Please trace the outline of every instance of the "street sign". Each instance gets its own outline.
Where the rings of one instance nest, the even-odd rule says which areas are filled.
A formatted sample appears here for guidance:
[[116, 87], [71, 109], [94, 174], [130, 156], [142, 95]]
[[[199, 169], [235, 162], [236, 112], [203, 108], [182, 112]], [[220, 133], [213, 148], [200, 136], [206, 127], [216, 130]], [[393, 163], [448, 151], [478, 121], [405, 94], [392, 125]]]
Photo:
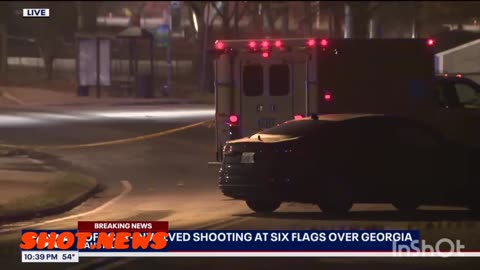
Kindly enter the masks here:
[[170, 29], [169, 24], [161, 24], [155, 29], [154, 34], [155, 42], [156, 46], [161, 47], [167, 47], [168, 45], [169, 33]]
[[171, 28], [173, 31], [177, 31], [181, 30], [181, 16], [180, 1], [171, 1], [170, 4], [170, 10], [171, 24]]
[[174, 9], [180, 8], [180, 1], [171, 1], [170, 4], [171, 8]]

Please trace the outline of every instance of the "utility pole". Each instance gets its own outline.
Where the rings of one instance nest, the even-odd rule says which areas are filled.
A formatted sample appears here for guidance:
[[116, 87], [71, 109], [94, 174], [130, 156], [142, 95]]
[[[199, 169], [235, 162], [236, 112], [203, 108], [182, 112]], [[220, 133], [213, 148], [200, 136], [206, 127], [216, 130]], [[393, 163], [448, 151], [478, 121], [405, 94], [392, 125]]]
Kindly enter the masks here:
[[351, 7], [349, 3], [345, 3], [344, 6], [344, 13], [345, 23], [344, 38], [352, 38], [353, 23], [352, 12]]
[[164, 87], [164, 96], [169, 96], [171, 93], [171, 89], [172, 69], [172, 47], [171, 49], [172, 41], [172, 33], [171, 35], [172, 29], [172, 17], [171, 13], [172, 9], [171, 4], [172, 6], [172, 2], [171, 1], [168, 7], [168, 25], [169, 23], [167, 38], [167, 51], [166, 55], [167, 59], [167, 81], [165, 86]]
[[6, 79], [7, 75], [7, 48], [8, 44], [7, 39], [8, 38], [6, 25], [2, 24], [0, 24], [0, 78], [4, 76]]
[[210, 20], [210, 2], [207, 2], [206, 6], [207, 10], [206, 19], [205, 18], [204, 28], [203, 47], [202, 56], [202, 60], [201, 81], [201, 85], [200, 85], [202, 92], [205, 92], [206, 88], [205, 87], [206, 78], [207, 60], [208, 35]]
[[412, 3], [412, 9], [413, 13], [411, 25], [411, 38], [413, 39], [417, 38], [418, 29], [417, 24], [417, 10], [418, 6], [417, 3], [413, 2]]

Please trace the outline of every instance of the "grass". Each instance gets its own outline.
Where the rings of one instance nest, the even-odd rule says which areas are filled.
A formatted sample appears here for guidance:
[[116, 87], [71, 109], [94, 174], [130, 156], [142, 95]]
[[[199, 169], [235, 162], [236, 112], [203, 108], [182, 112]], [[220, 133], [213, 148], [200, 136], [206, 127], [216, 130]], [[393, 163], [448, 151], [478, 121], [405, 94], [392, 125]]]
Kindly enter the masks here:
[[74, 74], [68, 73], [62, 73], [56, 72], [51, 80], [47, 80], [47, 78], [44, 70], [42, 69], [39, 70], [34, 68], [10, 68], [8, 71], [8, 75], [6, 79], [0, 80], [0, 85], [4, 86], [21, 87], [27, 87], [45, 89], [62, 92], [76, 92], [76, 78]]
[[78, 198], [96, 187], [97, 183], [95, 178], [72, 172], [65, 172], [63, 175], [53, 180], [48, 183], [44, 193], [41, 195], [29, 196], [21, 198], [5, 205], [0, 205], [0, 220], [2, 216], [18, 216], [29, 213], [34, 213], [51, 208], [60, 207]]

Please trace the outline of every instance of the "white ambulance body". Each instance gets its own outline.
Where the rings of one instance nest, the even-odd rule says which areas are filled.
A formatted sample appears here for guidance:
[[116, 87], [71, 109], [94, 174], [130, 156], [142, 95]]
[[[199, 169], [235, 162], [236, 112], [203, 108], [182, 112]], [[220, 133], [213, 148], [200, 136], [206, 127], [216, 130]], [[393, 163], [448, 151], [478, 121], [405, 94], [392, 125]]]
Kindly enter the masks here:
[[316, 70], [313, 66], [316, 52], [314, 48], [320, 41], [313, 39], [265, 39], [263, 40], [234, 40], [216, 41], [215, 46], [217, 56], [215, 62], [216, 130], [217, 162], [221, 160], [221, 152], [226, 141], [251, 135], [263, 129], [268, 128], [292, 119], [297, 115], [304, 115], [316, 112], [317, 102], [309, 102], [310, 100], [316, 101]]
[[[453, 103], [446, 105], [438, 101], [444, 91], [448, 94], [454, 90], [451, 86], [454, 81], [436, 78], [434, 71], [434, 40], [429, 39], [266, 39], [264, 40], [234, 40], [216, 41], [215, 46], [216, 57], [215, 62], [216, 132], [217, 164], [222, 158], [222, 150], [226, 141], [252, 135], [259, 131], [298, 117], [314, 114], [359, 113], [394, 114], [423, 122], [442, 132], [447, 138], [463, 143], [480, 146], [479, 110], [468, 108], [452, 99]], [[480, 98], [480, 93], [475, 89], [476, 95]]]

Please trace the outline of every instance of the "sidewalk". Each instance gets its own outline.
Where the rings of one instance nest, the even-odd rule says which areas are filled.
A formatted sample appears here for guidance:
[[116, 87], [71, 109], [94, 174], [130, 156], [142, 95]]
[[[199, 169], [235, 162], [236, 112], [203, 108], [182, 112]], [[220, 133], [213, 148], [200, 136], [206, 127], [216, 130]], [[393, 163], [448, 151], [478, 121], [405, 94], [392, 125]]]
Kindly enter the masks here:
[[51, 166], [47, 162], [31, 158], [27, 155], [22, 155], [18, 153], [11, 155], [6, 151], [0, 154], [0, 223], [18, 221], [46, 215], [59, 213], [69, 210], [82, 202], [95, 193], [98, 189], [96, 179], [68, 171], [63, 171]]
[[190, 99], [182, 98], [150, 98], [114, 97], [102, 96], [101, 98], [97, 98], [94, 93], [90, 93], [92, 96], [82, 97], [77, 96], [76, 93], [66, 93], [44, 89], [24, 87], [20, 87], [0, 86], [0, 106], [5, 107], [32, 107], [55, 106], [113, 106], [136, 105], [155, 105], [174, 104], [209, 103], [210, 98], [195, 97]]

